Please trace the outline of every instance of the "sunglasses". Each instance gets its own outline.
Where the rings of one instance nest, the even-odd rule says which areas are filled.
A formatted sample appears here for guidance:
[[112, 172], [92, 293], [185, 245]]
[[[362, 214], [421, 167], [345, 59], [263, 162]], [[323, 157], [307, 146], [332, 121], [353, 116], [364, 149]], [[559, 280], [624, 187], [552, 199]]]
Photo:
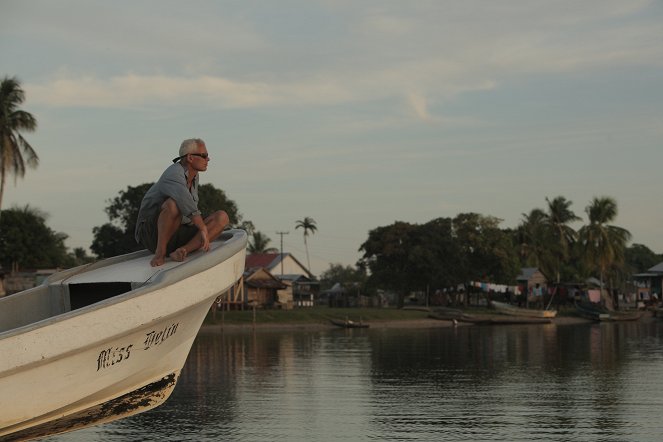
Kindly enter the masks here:
[[200, 157], [204, 159], [208, 159], [209, 157], [208, 153], [189, 153], [191, 154], [186, 154], [182, 156], [177, 157], [172, 160], [173, 163], [175, 163], [188, 155], [190, 155]]

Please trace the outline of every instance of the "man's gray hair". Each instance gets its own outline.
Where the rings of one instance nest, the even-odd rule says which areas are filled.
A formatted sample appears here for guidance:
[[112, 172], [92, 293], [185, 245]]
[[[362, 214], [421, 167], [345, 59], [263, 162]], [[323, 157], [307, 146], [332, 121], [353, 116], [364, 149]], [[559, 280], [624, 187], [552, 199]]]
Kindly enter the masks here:
[[183, 141], [180, 147], [179, 152], [179, 156], [181, 157], [196, 150], [200, 145], [204, 146], [205, 144], [203, 140], [198, 138], [193, 138], [191, 139], [187, 139]]

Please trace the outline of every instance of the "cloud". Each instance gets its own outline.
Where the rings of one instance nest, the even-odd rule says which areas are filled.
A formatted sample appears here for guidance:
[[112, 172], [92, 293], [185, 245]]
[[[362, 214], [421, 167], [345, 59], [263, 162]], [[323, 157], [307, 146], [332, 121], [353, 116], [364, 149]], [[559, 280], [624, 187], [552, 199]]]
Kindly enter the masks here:
[[[604, 7], [581, 6], [573, 2], [552, 6], [546, 2], [515, 2], [478, 10], [476, 4], [448, 6], [431, 2], [417, 8], [405, 7], [397, 3], [367, 3], [352, 20], [346, 12], [355, 11], [355, 2], [336, 5], [329, 16], [330, 23], [344, 24], [343, 35], [322, 31], [303, 38], [272, 41], [273, 25], [262, 16], [236, 12], [223, 20], [198, 16], [200, 26], [188, 30], [190, 38], [182, 39], [165, 31], [175, 28], [174, 17], [154, 17], [149, 33], [138, 34], [138, 22], [129, 24], [125, 36], [121, 31], [102, 28], [103, 45], [112, 55], [133, 53], [129, 60], [116, 59], [111, 72], [89, 71], [90, 65], [76, 65], [80, 58], [71, 59], [54, 75], [25, 84], [31, 102], [51, 107], [134, 108], [172, 106], [201, 106], [214, 109], [329, 106], [338, 104], [393, 101], [406, 104], [405, 112], [425, 122], [437, 122], [435, 108], [463, 93], [496, 89], [502, 82], [522, 76], [583, 70], [589, 71], [627, 65], [658, 64], [663, 58], [660, 42], [661, 32], [657, 22], [632, 22], [628, 17], [641, 12], [651, 4], [645, 0], [629, 3], [607, 0]], [[86, 38], [76, 27], [65, 27], [56, 33], [65, 41], [82, 41], [84, 46], [91, 46], [98, 38]], [[193, 35], [195, 44], [187, 43]]]
[[416, 93], [411, 93], [407, 96], [409, 104], [414, 111], [417, 117], [424, 121], [430, 121], [431, 117], [428, 111], [428, 106], [426, 97]]

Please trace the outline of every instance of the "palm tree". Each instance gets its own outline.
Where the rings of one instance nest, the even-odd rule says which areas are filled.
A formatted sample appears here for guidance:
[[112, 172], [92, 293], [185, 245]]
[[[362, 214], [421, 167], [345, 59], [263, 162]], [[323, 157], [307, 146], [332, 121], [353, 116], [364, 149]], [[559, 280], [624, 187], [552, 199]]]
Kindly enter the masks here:
[[307, 258], [308, 270], [311, 271], [310, 261], [307, 243], [307, 239], [309, 232], [314, 233], [317, 231], [316, 221], [310, 217], [306, 217], [302, 220], [296, 221], [296, 229], [303, 228], [303, 233], [306, 252]]
[[521, 248], [520, 252], [526, 263], [536, 267], [547, 277], [549, 272], [549, 264], [551, 261], [548, 244], [548, 231], [546, 222], [547, 216], [545, 212], [539, 208], [531, 209], [529, 214], [522, 213], [523, 219], [519, 227], [519, 231]]
[[589, 223], [581, 228], [579, 232], [580, 241], [583, 251], [584, 258], [588, 265], [598, 270], [601, 287], [603, 287], [604, 278], [609, 269], [624, 263], [624, 256], [627, 242], [632, 238], [630, 232], [623, 228], [609, 224], [617, 217], [617, 202], [612, 197], [595, 197], [585, 209]]
[[25, 94], [16, 78], [5, 77], [0, 84], [0, 209], [2, 204], [2, 200], [7, 176], [13, 174], [16, 179], [24, 177], [27, 166], [33, 168], [37, 167], [39, 160], [37, 154], [20, 133], [20, 131], [33, 132], [37, 126], [37, 121], [30, 113], [20, 110], [19, 106], [25, 101]]
[[571, 247], [577, 238], [577, 232], [567, 224], [572, 222], [581, 220], [570, 208], [572, 202], [562, 196], [558, 196], [552, 200], [546, 199], [548, 206], [548, 211], [545, 221], [549, 228], [552, 236], [550, 246], [555, 257], [555, 282], [559, 286], [561, 268], [563, 263], [568, 261]]
[[264, 234], [258, 231], [254, 231], [252, 234], [252, 238], [249, 242], [247, 249], [250, 253], [274, 253], [278, 251], [278, 249], [271, 247], [267, 247], [271, 240]]

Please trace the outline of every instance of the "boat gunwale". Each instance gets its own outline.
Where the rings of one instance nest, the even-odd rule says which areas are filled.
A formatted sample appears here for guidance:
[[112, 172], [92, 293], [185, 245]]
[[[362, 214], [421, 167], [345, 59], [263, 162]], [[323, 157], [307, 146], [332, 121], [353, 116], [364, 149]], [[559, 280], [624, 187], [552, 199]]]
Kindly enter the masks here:
[[[124, 293], [117, 295], [84, 307], [59, 314], [0, 333], [0, 341], [56, 324], [115, 304], [119, 304], [181, 281], [192, 275], [208, 270], [230, 259], [237, 254], [245, 251], [247, 235], [244, 230], [230, 230], [224, 235], [233, 234], [225, 240], [223, 236], [217, 241], [222, 243], [211, 253], [202, 253], [189, 261], [184, 262], [174, 267], [158, 272], [151, 278], [151, 282]], [[150, 255], [149, 251], [144, 250], [109, 258], [93, 263], [56, 273], [45, 280], [39, 287], [65, 285], [67, 280], [75, 275], [110, 266], [115, 264]], [[219, 259], [218, 254], [222, 254], [223, 259]]]

